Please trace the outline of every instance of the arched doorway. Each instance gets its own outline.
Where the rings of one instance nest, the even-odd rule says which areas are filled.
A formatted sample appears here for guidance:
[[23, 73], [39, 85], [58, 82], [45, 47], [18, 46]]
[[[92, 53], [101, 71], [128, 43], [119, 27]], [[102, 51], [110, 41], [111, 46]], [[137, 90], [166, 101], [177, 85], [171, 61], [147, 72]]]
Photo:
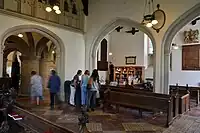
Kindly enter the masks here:
[[[124, 25], [124, 26], [133, 27], [134, 27], [143, 32], [151, 39], [153, 46], [153, 78], [155, 79], [155, 72], [156, 66], [155, 68], [156, 61], [155, 56], [156, 58], [156, 43], [155, 39], [152, 34], [150, 30], [146, 27], [139, 23], [133, 20], [126, 18], [117, 18], [115, 19], [103, 27], [98, 33], [95, 37], [92, 44], [90, 48], [89, 65], [91, 71], [95, 66], [97, 53], [98, 46], [99, 48], [100, 43], [105, 37], [107, 35], [113, 31], [116, 27]], [[154, 80], [154, 84], [155, 86], [155, 82]]]
[[[55, 34], [47, 29], [43, 27], [35, 25], [20, 25], [22, 26], [18, 26], [8, 29], [1, 37], [1, 42], [2, 46], [1, 47], [1, 51], [4, 53], [7, 47], [8, 50], [17, 49], [10, 44], [6, 45], [8, 46], [5, 45], [7, 41], [8, 38], [12, 37], [15, 39], [21, 40], [23, 38], [21, 38], [16, 35], [21, 34], [23, 34], [24, 37], [26, 37], [26, 41], [22, 42], [25, 44], [25, 43], [29, 44], [25, 47], [28, 47], [28, 49], [22, 58], [26, 60], [28, 55], [31, 53], [32, 53], [35, 55], [33, 59], [34, 60], [48, 55], [46, 52], [56, 55], [53, 59], [56, 66], [56, 69], [61, 78], [62, 82], [64, 82], [65, 73], [65, 69], [63, 65], [62, 65], [65, 61], [65, 51], [64, 44], [60, 38]], [[42, 36], [41, 38], [37, 39], [36, 38], [35, 41], [33, 36], [38, 36], [33, 34], [37, 34]], [[61, 99], [65, 98], [64, 97], [64, 91], [62, 86], [61, 95]], [[19, 50], [21, 53], [21, 49], [19, 44]], [[52, 46], [47, 43], [53, 44], [53, 46]], [[56, 60], [55, 58], [56, 56]]]
[[172, 41], [174, 37], [177, 33], [183, 27], [191, 21], [198, 16], [199, 16], [200, 10], [200, 3], [199, 3], [184, 13], [176, 20], [171, 24], [164, 36], [162, 43], [162, 60], [161, 64], [162, 68], [161, 67], [163, 77], [164, 79], [162, 81], [162, 85], [164, 92], [165, 93], [169, 93], [169, 79], [170, 61], [170, 55], [172, 43]]

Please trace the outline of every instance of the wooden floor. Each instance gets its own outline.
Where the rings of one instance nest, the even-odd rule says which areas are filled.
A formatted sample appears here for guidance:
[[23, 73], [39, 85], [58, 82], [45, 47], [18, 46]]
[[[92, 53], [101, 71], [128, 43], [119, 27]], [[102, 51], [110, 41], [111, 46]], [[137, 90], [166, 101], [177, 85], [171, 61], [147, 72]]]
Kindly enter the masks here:
[[[130, 110], [122, 109], [119, 114], [116, 114], [111, 111], [112, 112], [104, 112], [103, 113], [101, 109], [98, 109], [94, 112], [89, 113], [90, 121], [90, 125], [89, 123], [87, 127], [90, 132], [95, 133], [200, 133], [200, 107], [193, 107], [190, 112], [189, 112], [181, 117], [176, 119], [174, 123], [168, 128], [166, 128], [163, 126], [165, 123], [165, 118], [162, 114], [158, 114], [155, 116], [153, 116], [147, 112], [145, 114], [143, 119], [137, 119], [138, 111], [134, 111]], [[78, 133], [78, 116], [80, 115], [80, 111], [75, 108], [65, 104], [62, 107], [54, 111], [50, 111], [48, 106], [44, 105], [37, 107], [33, 107], [29, 108], [29, 111], [50, 121], [55, 124], [57, 124], [64, 127], [64, 128], [72, 130], [74, 133]], [[21, 103], [24, 104], [26, 103]]]

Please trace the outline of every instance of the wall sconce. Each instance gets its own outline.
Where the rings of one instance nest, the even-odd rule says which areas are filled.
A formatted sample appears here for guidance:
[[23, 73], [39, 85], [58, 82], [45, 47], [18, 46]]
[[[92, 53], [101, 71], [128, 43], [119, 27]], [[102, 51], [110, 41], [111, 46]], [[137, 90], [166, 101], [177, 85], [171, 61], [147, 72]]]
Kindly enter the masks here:
[[173, 49], [176, 50], [179, 48], [177, 44], [173, 43], [172, 46]]
[[23, 36], [24, 35], [20, 33], [19, 35], [18, 33], [18, 37], [22, 38]]

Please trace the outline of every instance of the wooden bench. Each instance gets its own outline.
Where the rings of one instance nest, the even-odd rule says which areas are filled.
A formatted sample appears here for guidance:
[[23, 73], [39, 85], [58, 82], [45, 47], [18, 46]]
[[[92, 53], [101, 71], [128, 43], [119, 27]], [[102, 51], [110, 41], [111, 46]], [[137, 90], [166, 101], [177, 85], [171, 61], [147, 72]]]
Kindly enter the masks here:
[[10, 89], [12, 85], [11, 78], [0, 78], [0, 89], [4, 89], [2, 90], [6, 89]]
[[194, 87], [188, 86], [188, 84], [185, 85], [187, 86], [180, 86], [177, 84], [175, 85], [170, 85], [170, 92], [177, 91], [178, 89], [179, 94], [184, 94], [189, 93], [190, 94], [190, 98], [193, 99], [197, 100], [196, 101], [196, 104], [199, 105], [200, 103], [200, 96], [199, 98], [200, 92], [200, 87]]
[[120, 106], [132, 108], [140, 110], [139, 111], [140, 117], [142, 117], [142, 110], [155, 111], [157, 111], [166, 112], [167, 114], [166, 126], [168, 126], [172, 123], [173, 119], [173, 111], [172, 107], [173, 107], [172, 99], [170, 97], [168, 98], [157, 97], [144, 95], [132, 93], [119, 92], [111, 90], [108, 90], [104, 93], [106, 93], [106, 97], [103, 108], [104, 111], [107, 106], [107, 104], [111, 104], [116, 105], [116, 109], [118, 113], [119, 112], [119, 108]]
[[172, 108], [173, 112], [173, 117], [176, 118], [178, 116], [179, 112], [179, 100], [177, 92], [176, 94], [175, 92], [170, 95], [165, 94], [155, 93], [141, 89], [128, 89], [124, 87], [125, 88], [123, 88], [112, 86], [108, 87], [107, 85], [107, 89], [109, 89], [113, 91], [119, 92], [138, 94], [142, 95], [155, 97], [162, 98], [166, 98], [171, 99], [171, 101], [173, 104]]

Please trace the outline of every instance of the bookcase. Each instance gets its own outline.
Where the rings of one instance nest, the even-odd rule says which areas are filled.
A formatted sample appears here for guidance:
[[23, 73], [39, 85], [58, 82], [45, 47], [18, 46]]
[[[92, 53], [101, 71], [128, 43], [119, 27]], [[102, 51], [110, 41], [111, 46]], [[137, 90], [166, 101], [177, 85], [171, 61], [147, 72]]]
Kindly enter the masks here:
[[120, 81], [121, 80], [125, 80], [129, 77], [128, 76], [132, 75], [133, 76], [141, 77], [141, 80], [143, 83], [144, 79], [144, 66], [115, 66], [114, 71], [114, 79], [116, 82], [118, 77]]

